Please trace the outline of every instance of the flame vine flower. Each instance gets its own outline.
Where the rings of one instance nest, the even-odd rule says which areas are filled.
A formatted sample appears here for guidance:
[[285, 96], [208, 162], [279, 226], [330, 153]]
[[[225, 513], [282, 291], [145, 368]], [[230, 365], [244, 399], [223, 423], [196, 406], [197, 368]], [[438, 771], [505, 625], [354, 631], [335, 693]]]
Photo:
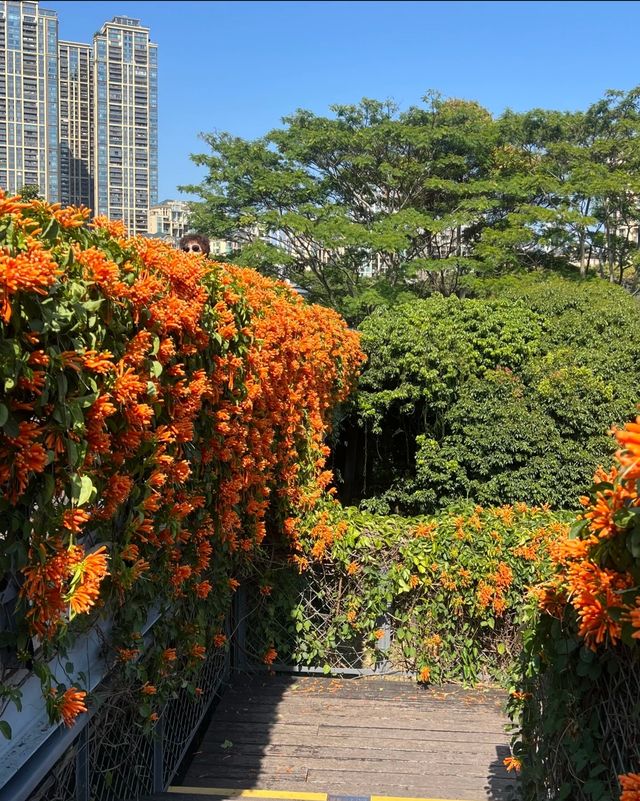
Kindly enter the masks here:
[[[300, 552], [297, 521], [327, 493], [330, 480], [325, 442], [334, 406], [348, 396], [363, 360], [358, 338], [337, 314], [307, 304], [287, 287], [250, 271], [177, 251], [163, 242], [128, 236], [122, 225], [99, 217], [88, 224], [88, 211], [10, 197], [0, 193], [0, 565], [22, 577], [16, 637], [39, 637], [44, 651], [40, 666], [45, 689], [53, 683], [45, 661], [104, 613], [114, 620], [110, 659], [131, 686], [156, 688], [153, 699], [159, 704], [188, 676], [195, 678], [209, 652], [227, 646], [221, 630], [231, 597], [266, 539], [281, 539], [293, 555]], [[140, 632], [149, 610], [159, 602], [172, 612], [156, 628], [153, 648], [145, 651]], [[83, 699], [69, 694], [63, 707], [50, 707], [55, 720], [68, 708], [67, 722]], [[144, 706], [151, 724], [156, 710]]]

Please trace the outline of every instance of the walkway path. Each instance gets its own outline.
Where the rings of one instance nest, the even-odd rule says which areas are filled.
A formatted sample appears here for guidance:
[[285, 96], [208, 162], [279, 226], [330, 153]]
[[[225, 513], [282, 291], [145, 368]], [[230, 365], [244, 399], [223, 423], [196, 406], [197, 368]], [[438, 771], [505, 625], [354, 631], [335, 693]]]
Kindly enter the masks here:
[[422, 689], [412, 682], [375, 678], [341, 679], [262, 675], [237, 677], [223, 697], [179, 787], [172, 787], [166, 801], [202, 798], [206, 796], [304, 799], [308, 801], [333, 801], [333, 796], [367, 797], [372, 796], [425, 798], [461, 801], [509, 801], [514, 798], [513, 777], [505, 772], [502, 761], [509, 754], [508, 737], [504, 732], [503, 693], [491, 689], [467, 691], [455, 686]]

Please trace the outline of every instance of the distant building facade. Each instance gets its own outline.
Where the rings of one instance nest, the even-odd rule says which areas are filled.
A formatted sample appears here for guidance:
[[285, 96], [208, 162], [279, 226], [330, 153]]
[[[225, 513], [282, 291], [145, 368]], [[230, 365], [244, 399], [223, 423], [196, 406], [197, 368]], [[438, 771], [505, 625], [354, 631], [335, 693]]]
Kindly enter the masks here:
[[95, 181], [95, 212], [113, 219], [123, 220], [130, 233], [148, 233], [149, 208], [158, 203], [158, 169], [157, 46], [150, 42], [149, 29], [142, 26], [139, 21], [125, 17], [115, 17], [94, 36], [94, 119], [96, 138], [94, 177]]
[[150, 31], [137, 20], [119, 16], [104, 24], [90, 44], [59, 40], [57, 13], [40, 7], [40, 3], [0, 0], [0, 186], [12, 194], [28, 184], [36, 184], [48, 201], [89, 206], [96, 213], [124, 222], [130, 233], [148, 234], [149, 209], [158, 203], [158, 80], [157, 45], [150, 41]]
[[39, 8], [38, 2], [7, 2], [3, 0], [0, 4], [0, 186], [13, 193], [27, 184], [39, 186], [41, 191], [52, 201], [59, 201], [59, 156], [58, 61], [58, 20], [55, 12]]
[[188, 202], [179, 200], [165, 200], [149, 209], [148, 224], [148, 235], [172, 242], [176, 247], [180, 239], [188, 230], [189, 213]]
[[60, 202], [64, 205], [80, 205], [94, 207], [94, 189], [91, 165], [93, 161], [93, 119], [92, 48], [88, 44], [60, 41], [58, 49], [59, 57], [58, 67], [59, 75], [59, 142]]

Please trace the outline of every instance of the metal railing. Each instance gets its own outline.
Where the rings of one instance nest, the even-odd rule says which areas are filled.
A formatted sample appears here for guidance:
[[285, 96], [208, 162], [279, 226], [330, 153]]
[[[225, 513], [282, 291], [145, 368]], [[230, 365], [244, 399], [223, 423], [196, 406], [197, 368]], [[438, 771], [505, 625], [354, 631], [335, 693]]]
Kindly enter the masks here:
[[[41, 695], [36, 677], [29, 676], [26, 686], [28, 700], [22, 711], [13, 715], [23, 725], [14, 725], [18, 735], [5, 744], [3, 773], [0, 779], [0, 801], [133, 801], [151, 793], [164, 791], [176, 774], [204, 718], [229, 675], [234, 654], [230, 649], [217, 649], [211, 652], [193, 679], [202, 692], [194, 697], [185, 689], [178, 691], [162, 710], [151, 734], [145, 732], [138, 710], [138, 704], [130, 692], [112, 686], [109, 674], [101, 675], [98, 659], [91, 659], [91, 643], [80, 641], [74, 646], [79, 652], [84, 648], [90, 655], [79, 665], [87, 667], [94, 680], [91, 687], [93, 702], [89, 713], [80, 716], [71, 729], [49, 724], [40, 705]], [[148, 620], [146, 642], [150, 643], [156, 618]], [[232, 637], [232, 615], [230, 611], [226, 623], [227, 636]], [[104, 624], [99, 638], [105, 636]]]

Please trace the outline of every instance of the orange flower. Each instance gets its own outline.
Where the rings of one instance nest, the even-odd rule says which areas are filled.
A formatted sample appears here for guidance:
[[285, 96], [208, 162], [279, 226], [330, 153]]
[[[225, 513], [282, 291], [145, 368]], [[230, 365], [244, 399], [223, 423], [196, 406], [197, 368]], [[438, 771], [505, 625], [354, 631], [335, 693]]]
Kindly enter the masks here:
[[425, 523], [417, 526], [414, 531], [415, 536], [421, 538], [431, 538], [437, 527], [437, 523]]
[[64, 512], [62, 523], [65, 528], [76, 534], [80, 532], [85, 523], [90, 519], [90, 515], [82, 509], [69, 509]]
[[619, 775], [618, 778], [623, 791], [620, 796], [620, 801], [640, 801], [640, 774], [634, 773], [629, 773], [627, 774]]
[[88, 555], [74, 567], [70, 590], [65, 599], [69, 604], [71, 611], [71, 617], [81, 613], [86, 613], [95, 604], [100, 592], [100, 583], [108, 573], [107, 564], [106, 546], [102, 546], [94, 552]]
[[264, 664], [272, 665], [277, 657], [277, 651], [271, 645], [267, 650], [263, 656], [262, 660]]
[[47, 293], [48, 287], [53, 284], [61, 272], [53, 256], [40, 241], [29, 235], [25, 242], [25, 249], [13, 255], [9, 255], [8, 250], [4, 248], [0, 249], [0, 319], [8, 324], [11, 318], [12, 310], [10, 302], [13, 296], [20, 292], [33, 293], [43, 295]]
[[76, 719], [79, 714], [88, 711], [85, 704], [86, 692], [78, 690], [73, 687], [66, 690], [59, 702], [58, 709], [65, 726], [70, 727], [74, 724]]
[[115, 366], [113, 362], [113, 354], [109, 351], [104, 351], [100, 353], [94, 350], [89, 350], [84, 353], [81, 358], [84, 367], [89, 370], [101, 374], [105, 374], [114, 370]]
[[153, 695], [157, 694], [157, 688], [153, 685], [152, 685], [147, 682], [141, 687], [141, 692], [146, 695]]
[[118, 647], [116, 650], [121, 661], [127, 662], [136, 659], [140, 654], [140, 650], [133, 648], [122, 648]]
[[213, 640], [215, 648], [220, 648], [224, 646], [227, 640], [226, 634], [219, 633], [213, 636]]
[[206, 654], [206, 648], [201, 645], [195, 644], [191, 647], [190, 652], [191, 656], [198, 659], [204, 659]]
[[423, 683], [428, 683], [430, 679], [431, 672], [430, 668], [425, 666], [420, 671], [418, 678], [418, 682]]
[[521, 760], [516, 757], [512, 756], [507, 756], [503, 761], [503, 763], [509, 772], [513, 771], [517, 772], [521, 770], [522, 765]]

